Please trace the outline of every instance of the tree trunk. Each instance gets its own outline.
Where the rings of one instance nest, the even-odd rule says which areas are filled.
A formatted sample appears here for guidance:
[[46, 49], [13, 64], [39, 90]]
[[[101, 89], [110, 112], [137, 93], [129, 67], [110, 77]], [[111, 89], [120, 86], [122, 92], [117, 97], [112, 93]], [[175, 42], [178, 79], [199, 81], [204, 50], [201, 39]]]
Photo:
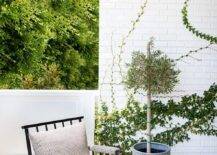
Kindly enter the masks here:
[[147, 153], [151, 153], [151, 95], [150, 90], [148, 90], [147, 95]]
[[[149, 75], [150, 71], [151, 73], [150, 66], [148, 66], [148, 82], [147, 97], [147, 132], [146, 130], [147, 134], [147, 153], [150, 153], [151, 155], [151, 86], [150, 81], [149, 83], [151, 77], [149, 76], [150, 74]], [[150, 58], [152, 42], [149, 42], [147, 48], [147, 57]]]

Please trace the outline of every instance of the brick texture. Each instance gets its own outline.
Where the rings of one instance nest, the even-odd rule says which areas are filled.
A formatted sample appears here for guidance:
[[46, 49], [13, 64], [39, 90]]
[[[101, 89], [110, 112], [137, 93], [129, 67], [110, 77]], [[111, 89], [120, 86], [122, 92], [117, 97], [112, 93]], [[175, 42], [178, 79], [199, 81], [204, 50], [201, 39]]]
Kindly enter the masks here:
[[[190, 32], [186, 30], [182, 23], [181, 11], [184, 0], [149, 0], [145, 13], [133, 34], [127, 39], [127, 43], [124, 49], [122, 67], [126, 69], [125, 64], [130, 61], [132, 51], [144, 51], [148, 40], [152, 35], [155, 39], [156, 48], [160, 49], [172, 58], [177, 58], [181, 55], [187, 52], [207, 45], [207, 42], [196, 37]], [[128, 32], [133, 20], [137, 15], [143, 0], [100, 0], [100, 59], [99, 63], [100, 65], [99, 71], [101, 95], [110, 104], [111, 96], [111, 88], [109, 84], [111, 81], [112, 50], [115, 55], [120, 51], [119, 47], [122, 37]], [[187, 58], [183, 61], [178, 62], [177, 66], [182, 71], [180, 77], [180, 82], [173, 94], [174, 95], [180, 95], [196, 93], [201, 94], [203, 90], [207, 89], [213, 83], [217, 81], [217, 46], [213, 45], [211, 49], [208, 49], [191, 56], [203, 60], [201, 61], [197, 61], [191, 57]], [[213, 35], [217, 35], [217, 0], [191, 0], [189, 4], [189, 17], [193, 25], [202, 31]], [[191, 141], [179, 144], [172, 148], [173, 155], [217, 155], [217, 137], [196, 136], [192, 135]], [[119, 108], [123, 107], [126, 100], [124, 89], [122, 85], [115, 85], [114, 87], [116, 103]], [[114, 82], [120, 82], [121, 78], [118, 72], [118, 67], [116, 64], [113, 68]]]

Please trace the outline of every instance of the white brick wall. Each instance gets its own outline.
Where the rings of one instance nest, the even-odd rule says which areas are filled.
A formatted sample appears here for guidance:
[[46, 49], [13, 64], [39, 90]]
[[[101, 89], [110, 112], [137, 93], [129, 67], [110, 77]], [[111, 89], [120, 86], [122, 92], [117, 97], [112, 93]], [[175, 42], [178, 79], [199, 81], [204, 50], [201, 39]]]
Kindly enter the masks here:
[[[148, 39], [153, 35], [156, 39], [156, 47], [162, 50], [172, 58], [176, 58], [192, 49], [196, 49], [200, 47], [208, 44], [208, 43], [194, 36], [183, 27], [182, 23], [181, 10], [184, 0], [149, 0], [145, 13], [133, 34], [131, 36], [127, 41], [127, 45], [125, 46], [124, 61], [122, 65], [130, 61], [131, 51], [144, 50]], [[140, 7], [144, 0], [101, 0], [100, 3], [100, 70], [100, 82], [101, 84], [106, 70], [107, 72], [104, 83], [101, 87], [103, 98], [109, 102], [110, 100], [110, 86], [106, 83], [110, 82], [110, 75], [111, 71], [107, 70], [112, 61], [111, 46], [111, 37], [113, 33], [112, 45], [113, 43], [114, 54], [119, 52], [118, 44], [119, 45], [122, 38], [128, 31], [131, 25], [131, 21], [135, 18]], [[217, 51], [209, 49], [192, 56], [202, 59], [202, 61], [196, 61], [190, 58], [185, 59], [185, 62], [179, 62], [178, 67], [182, 72], [180, 78], [180, 84], [178, 85], [174, 94], [179, 94], [182, 90], [181, 94], [201, 93], [203, 90], [208, 88], [213, 82], [217, 82]], [[189, 17], [195, 27], [205, 32], [215, 35], [217, 35], [217, 0], [190, 0]], [[192, 140], [178, 145], [172, 149], [174, 155], [217, 155], [217, 137], [195, 136], [192, 135]], [[119, 107], [122, 107], [125, 100], [126, 100], [124, 91], [122, 86], [115, 86], [116, 95], [115, 96]], [[117, 72], [118, 68], [115, 65], [114, 72], [115, 82], [120, 82], [120, 77]], [[217, 45], [212, 47], [217, 49]]]

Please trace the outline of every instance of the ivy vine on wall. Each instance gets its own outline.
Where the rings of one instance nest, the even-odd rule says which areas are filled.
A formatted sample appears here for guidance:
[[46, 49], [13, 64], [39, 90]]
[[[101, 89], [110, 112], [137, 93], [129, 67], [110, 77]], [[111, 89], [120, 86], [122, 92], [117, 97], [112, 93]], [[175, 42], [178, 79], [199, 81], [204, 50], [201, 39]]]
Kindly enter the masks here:
[[[216, 104], [217, 100], [217, 85], [214, 83], [209, 89], [203, 92], [203, 95], [191, 94], [192, 95], [178, 96], [180, 101], [177, 101], [170, 99], [164, 102], [160, 100], [154, 100], [151, 107], [153, 112], [152, 126], [153, 130], [158, 129], [164, 129], [153, 134], [153, 140], [158, 142], [165, 143], [172, 146], [178, 143], [190, 140], [190, 135], [193, 134], [200, 135], [217, 136], [217, 128], [214, 123], [214, 120], [217, 116]], [[127, 40], [136, 28], [136, 26], [140, 21], [141, 17], [144, 15], [147, 4], [147, 0], [145, 0], [141, 6], [141, 9], [127, 34], [122, 40], [120, 46], [120, 51], [117, 55], [113, 55], [113, 59], [111, 68], [111, 82], [107, 83], [111, 86], [112, 109], [109, 107], [107, 102], [103, 101], [100, 96], [100, 106], [96, 107], [96, 118], [95, 141], [98, 144], [103, 144], [113, 146], [119, 145], [121, 147], [123, 155], [130, 155], [130, 149], [132, 145], [139, 141], [145, 141], [144, 132], [146, 129], [146, 105], [137, 101], [134, 96], [134, 93], [125, 88], [126, 94], [128, 98], [126, 105], [123, 109], [116, 109], [114, 85], [122, 85], [122, 82], [115, 83], [113, 77], [114, 69], [114, 65], [118, 66], [120, 75], [123, 80], [124, 76], [122, 65], [123, 61], [122, 57]], [[206, 46], [198, 48], [199, 49], [189, 51], [174, 60], [176, 62], [180, 61], [185, 58], [189, 57], [193, 54], [209, 48], [212, 45], [217, 43], [217, 37], [201, 32], [192, 26], [188, 18], [188, 4], [189, 0], [186, 0], [182, 10], [183, 22], [187, 29], [192, 32], [196, 36], [209, 42]], [[104, 77], [100, 89], [101, 90], [104, 83]], [[177, 122], [177, 118], [183, 121], [181, 122]], [[116, 57], [118, 62], [114, 64]], [[155, 96], [156, 98], [160, 98], [160, 96]], [[163, 96], [163, 98], [167, 98], [167, 96]], [[105, 76], [106, 78], [106, 71]]]
[[[152, 103], [152, 109], [153, 113], [152, 118], [152, 130], [163, 128], [165, 129], [153, 135], [153, 141], [164, 143], [172, 146], [178, 143], [190, 140], [190, 135], [193, 134], [198, 135], [217, 136], [217, 129], [213, 122], [217, 115], [217, 109], [215, 109], [215, 104], [217, 101], [217, 85], [213, 83], [208, 90], [204, 91], [203, 95], [201, 96], [194, 94], [187, 96], [182, 97], [179, 102], [177, 102], [171, 99], [166, 104], [161, 101], [155, 100]], [[119, 146], [121, 147], [123, 155], [130, 155], [130, 149], [136, 142], [145, 140], [143, 136], [137, 136], [141, 134], [146, 130], [146, 105], [143, 104], [137, 101], [132, 96], [128, 100], [126, 107], [120, 110], [116, 109], [109, 113], [108, 107], [104, 101], [100, 107], [97, 112], [96, 123], [95, 138], [95, 142], [102, 145]], [[184, 120], [183, 122], [177, 121], [177, 117], [180, 120]]]
[[217, 36], [213, 36], [213, 35], [202, 32], [193, 26], [191, 22], [190, 23], [188, 13], [189, 1], [191, 0], [185, 0], [184, 5], [182, 11], [182, 15], [183, 23], [188, 30], [198, 37], [207, 41], [211, 43], [217, 44]]

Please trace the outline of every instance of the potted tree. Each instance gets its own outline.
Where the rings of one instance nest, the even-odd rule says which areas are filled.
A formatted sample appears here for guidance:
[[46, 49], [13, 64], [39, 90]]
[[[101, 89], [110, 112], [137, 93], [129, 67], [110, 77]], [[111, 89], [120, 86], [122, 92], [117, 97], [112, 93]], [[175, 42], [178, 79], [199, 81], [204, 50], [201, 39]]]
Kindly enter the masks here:
[[135, 93], [142, 92], [142, 93], [146, 92], [147, 111], [146, 136], [147, 134], [146, 142], [140, 142], [134, 145], [132, 149], [133, 155], [148, 155], [152, 154], [163, 155], [170, 155], [170, 147], [166, 145], [158, 143], [152, 142], [151, 139], [152, 135], [151, 130], [152, 129], [151, 122], [151, 112], [152, 96], [159, 94], [167, 94], [173, 91], [174, 87], [178, 82], [178, 76], [180, 72], [179, 70], [175, 69], [175, 62], [162, 53], [160, 50], [155, 50], [154, 47], [153, 38], [151, 38], [147, 45], [147, 53], [139, 52], [134, 52], [132, 57], [132, 61], [129, 65], [129, 67], [126, 78], [125, 84], [129, 89], [133, 89]]

